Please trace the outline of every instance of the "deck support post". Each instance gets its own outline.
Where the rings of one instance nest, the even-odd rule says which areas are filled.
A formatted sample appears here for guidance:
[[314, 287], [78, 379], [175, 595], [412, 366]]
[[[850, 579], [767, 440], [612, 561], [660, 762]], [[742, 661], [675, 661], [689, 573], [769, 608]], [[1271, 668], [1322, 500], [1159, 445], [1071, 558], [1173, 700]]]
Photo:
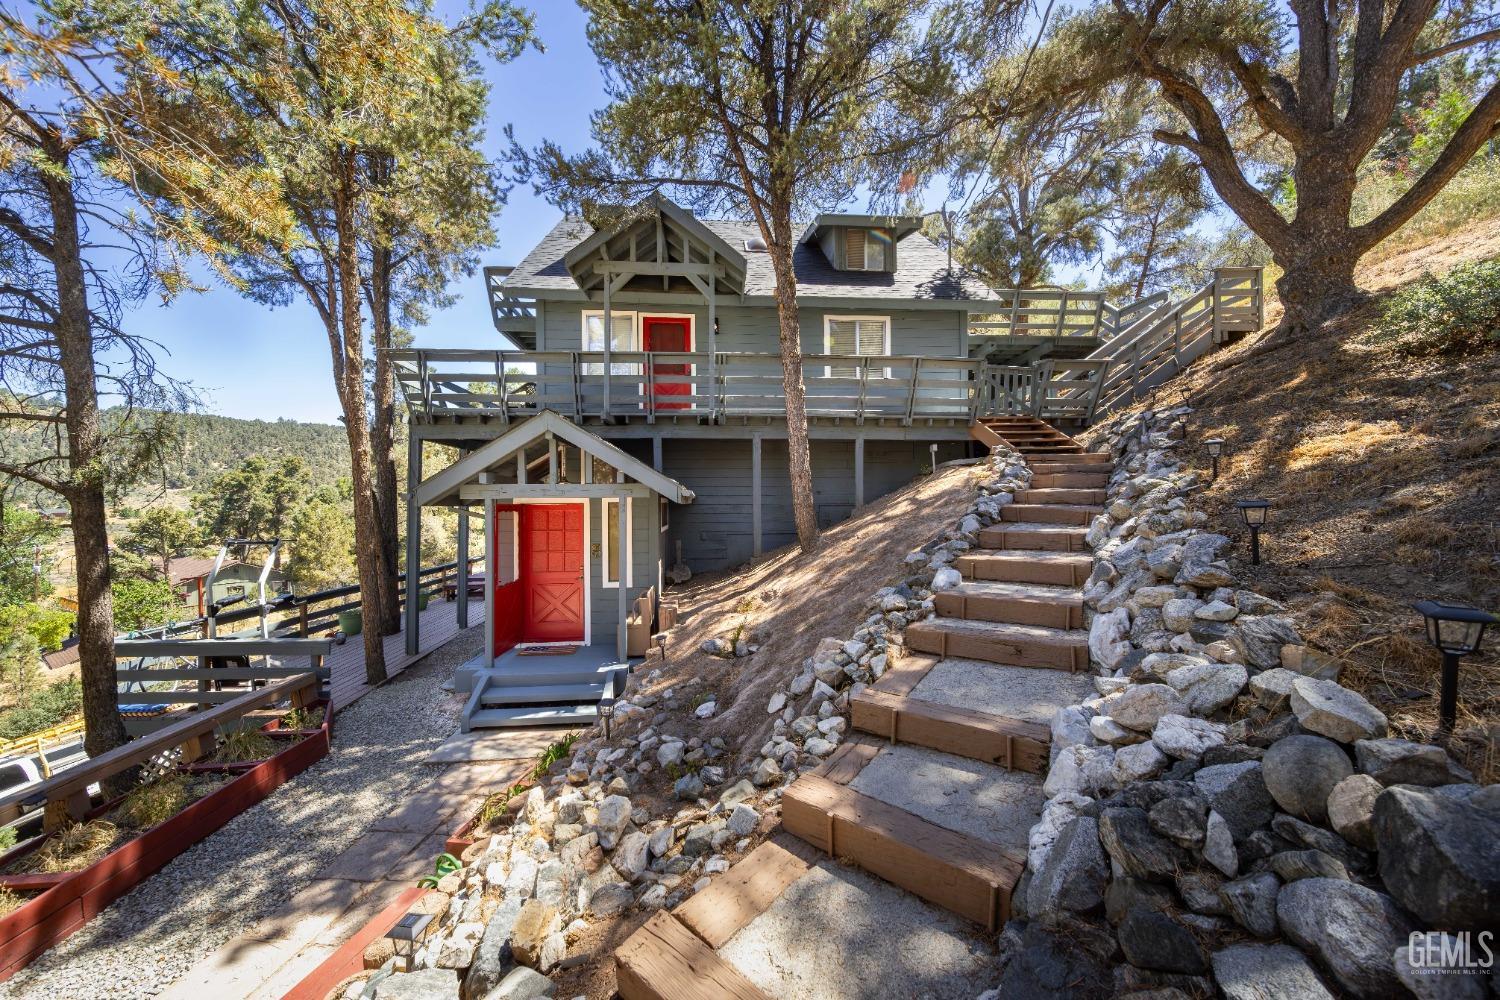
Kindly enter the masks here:
[[759, 557], [762, 553], [762, 436], [757, 434], [752, 437], [752, 545], [753, 557]]
[[862, 435], [854, 439], [854, 506], [858, 508], [864, 506], [864, 475], [865, 453], [865, 439]]
[[606, 423], [610, 422], [610, 412], [612, 317], [611, 289], [614, 279], [613, 273], [606, 273], [603, 285], [603, 347], [604, 351], [602, 409], [601, 419]]
[[[627, 508], [631, 501], [629, 496], [622, 492], [617, 499], [617, 538], [616, 542], [617, 562], [617, 655], [623, 663], [628, 651], [627, 634], [627, 606], [628, 594], [627, 581], [630, 575], [630, 568], [627, 564]], [[601, 513], [604, 508], [601, 501]]]
[[470, 506], [464, 505], [459, 508], [459, 517], [456, 536], [456, 544], [458, 559], [456, 570], [456, 621], [460, 629], [468, 629], [469, 593], [469, 528]]
[[501, 579], [498, 565], [490, 565], [495, 561], [491, 554], [498, 551], [496, 544], [496, 523], [495, 500], [485, 500], [482, 506], [484, 517], [484, 537], [486, 570], [488, 575], [484, 589], [485, 629], [484, 630], [484, 663], [486, 668], [493, 666], [495, 655], [494, 643], [495, 621], [494, 592]]
[[716, 294], [717, 279], [714, 273], [714, 256], [711, 250], [709, 257], [707, 300], [708, 343], [709, 353], [709, 409], [711, 422], [715, 423], [719, 422], [719, 395], [717, 383], [717, 333]]
[[406, 551], [405, 568], [404, 645], [406, 655], [416, 655], [420, 648], [418, 596], [420, 591], [421, 509], [417, 501], [416, 492], [421, 480], [422, 454], [422, 441], [416, 434], [410, 434], [408, 442]]
[[654, 469], [658, 472], [662, 472], [663, 462], [663, 440], [662, 436], [658, 434], [652, 438], [652, 464]]

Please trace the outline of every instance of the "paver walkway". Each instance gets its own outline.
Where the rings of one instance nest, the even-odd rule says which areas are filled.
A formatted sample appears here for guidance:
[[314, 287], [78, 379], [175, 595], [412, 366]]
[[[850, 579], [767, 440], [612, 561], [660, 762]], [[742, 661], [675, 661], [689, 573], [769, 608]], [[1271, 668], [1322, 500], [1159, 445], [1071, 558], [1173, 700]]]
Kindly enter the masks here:
[[1023, 426], [993, 428], [1027, 453], [1034, 473], [1032, 486], [1002, 510], [1002, 523], [980, 532], [979, 545], [954, 563], [965, 583], [935, 600], [937, 615], [906, 629], [906, 653], [878, 681], [850, 700], [851, 736], [824, 763], [792, 784], [782, 797], [782, 835], [765, 843], [673, 912], [658, 912], [615, 953], [619, 990], [624, 1000], [702, 1000], [727, 996], [748, 1000], [795, 994], [813, 1000], [862, 1000], [901, 995], [968, 998], [993, 986], [994, 933], [1009, 919], [1011, 893], [1024, 871], [1027, 838], [1045, 800], [1040, 785], [1050, 763], [1050, 717], [1057, 709], [1087, 697], [1092, 687], [1080, 589], [1093, 564], [1083, 537], [1102, 500], [1110, 469], [1108, 455], [1085, 455], [1066, 437], [1030, 421]]

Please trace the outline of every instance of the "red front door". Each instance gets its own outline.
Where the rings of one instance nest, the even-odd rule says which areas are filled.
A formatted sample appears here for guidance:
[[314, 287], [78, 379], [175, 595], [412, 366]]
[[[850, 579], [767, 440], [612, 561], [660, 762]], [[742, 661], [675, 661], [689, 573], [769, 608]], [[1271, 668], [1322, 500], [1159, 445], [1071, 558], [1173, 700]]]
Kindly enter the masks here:
[[[691, 320], [683, 317], [648, 317], [642, 319], [643, 349], [648, 352], [691, 352]], [[657, 410], [676, 410], [689, 408], [690, 402], [685, 400], [675, 400], [670, 397], [692, 395], [692, 384], [688, 381], [670, 378], [690, 374], [691, 368], [689, 364], [667, 363], [652, 360], [650, 376], [652, 383], [650, 387]]]
[[523, 586], [521, 640], [527, 642], [582, 642], [584, 638], [584, 573], [583, 506], [579, 504], [520, 505], [520, 578]]

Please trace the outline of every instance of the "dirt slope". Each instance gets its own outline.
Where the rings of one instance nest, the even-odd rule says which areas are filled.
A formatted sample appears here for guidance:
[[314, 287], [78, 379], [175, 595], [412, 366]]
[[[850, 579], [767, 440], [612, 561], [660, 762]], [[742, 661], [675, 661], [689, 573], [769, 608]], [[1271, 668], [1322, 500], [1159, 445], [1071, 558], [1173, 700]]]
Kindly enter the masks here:
[[[1387, 713], [1399, 735], [1430, 739], [1436, 710], [1437, 660], [1425, 645], [1411, 601], [1437, 596], [1495, 609], [1500, 601], [1500, 353], [1459, 359], [1413, 360], [1371, 340], [1386, 293], [1427, 273], [1500, 254], [1500, 221], [1488, 220], [1431, 244], [1381, 260], [1358, 275], [1373, 300], [1342, 322], [1299, 344], [1251, 357], [1256, 337], [1211, 356], [1156, 394], [1155, 405], [1192, 404], [1191, 438], [1222, 437], [1227, 441], [1219, 479], [1205, 490], [1203, 501], [1217, 529], [1238, 538], [1246, 536], [1233, 506], [1235, 499], [1262, 495], [1274, 503], [1271, 525], [1263, 536], [1266, 563], [1253, 576], [1253, 588], [1289, 601], [1300, 613], [1308, 636], [1346, 660], [1348, 678]], [[1500, 641], [1487, 640], [1483, 654], [1465, 659], [1461, 680], [1461, 751], [1472, 767], [1490, 780], [1500, 777], [1496, 748], [1500, 735]], [[1207, 471], [1208, 457], [1200, 451], [1197, 462]]]

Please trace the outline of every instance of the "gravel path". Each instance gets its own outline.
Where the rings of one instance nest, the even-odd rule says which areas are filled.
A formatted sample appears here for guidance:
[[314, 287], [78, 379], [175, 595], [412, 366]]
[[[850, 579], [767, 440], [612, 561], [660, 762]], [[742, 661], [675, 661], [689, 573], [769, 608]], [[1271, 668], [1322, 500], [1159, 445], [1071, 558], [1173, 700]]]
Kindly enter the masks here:
[[121, 1000], [155, 996], [225, 942], [247, 930], [305, 887], [322, 867], [379, 816], [388, 812], [410, 786], [424, 782], [440, 768], [419, 763], [456, 728], [462, 698], [439, 689], [456, 667], [483, 649], [482, 625], [464, 632], [385, 686], [371, 692], [336, 716], [331, 754], [187, 852], [0, 987], [0, 1000], [23, 997], [56, 1000]]

